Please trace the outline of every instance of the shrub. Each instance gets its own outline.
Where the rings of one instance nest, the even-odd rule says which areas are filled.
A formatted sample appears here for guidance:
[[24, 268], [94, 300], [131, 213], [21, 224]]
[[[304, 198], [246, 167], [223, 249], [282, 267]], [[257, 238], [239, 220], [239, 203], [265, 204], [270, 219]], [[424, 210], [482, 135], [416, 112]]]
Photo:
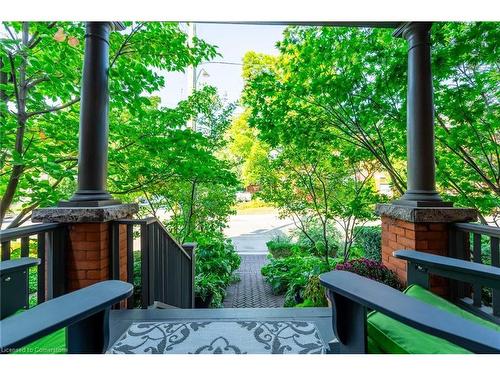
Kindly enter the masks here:
[[337, 264], [335, 268], [337, 270], [349, 271], [357, 274], [385, 284], [399, 290], [403, 290], [403, 286], [398, 279], [395, 273], [379, 262], [370, 259], [363, 258], [359, 259], [355, 259], [347, 262]]
[[233, 272], [240, 266], [240, 257], [235, 251], [231, 241], [223, 238], [222, 234], [208, 238], [200, 238], [196, 250], [196, 257], [195, 294], [205, 301], [207, 296], [211, 292], [212, 298], [211, 307], [221, 307], [225, 294], [225, 289], [233, 280]]
[[310, 276], [307, 284], [302, 294], [303, 299], [304, 297], [304, 302], [308, 301], [306, 305], [301, 307], [320, 307], [327, 306], [327, 300], [325, 294], [325, 289], [320, 283], [319, 276], [317, 275]]
[[360, 227], [356, 228], [355, 233], [355, 244], [363, 249], [363, 253], [365, 258], [371, 259], [380, 262], [381, 260], [381, 226], [370, 226], [368, 227]]
[[295, 254], [289, 257], [276, 259], [272, 257], [269, 264], [266, 265], [260, 270], [265, 280], [270, 284], [274, 294], [284, 294], [293, 285], [291, 284], [305, 286], [310, 275], [315, 274], [317, 275], [328, 270], [328, 268], [322, 259], [315, 257], [316, 256]]
[[[306, 231], [307, 235], [302, 231], [298, 229], [293, 232], [293, 236], [297, 238], [297, 244], [302, 248], [310, 249], [312, 254], [321, 257], [325, 256], [325, 241], [323, 235], [323, 228], [321, 224], [318, 220], [309, 220], [306, 226]], [[336, 257], [341, 244], [341, 236], [338, 230], [332, 223], [327, 226], [327, 237], [329, 249], [328, 257]]]
[[[270, 284], [274, 294], [284, 294], [285, 298], [284, 307], [290, 307], [304, 302], [304, 290], [306, 289], [311, 276], [316, 276], [331, 269], [321, 258], [295, 250], [289, 257], [275, 259], [271, 257], [270, 263], [263, 267], [261, 272], [265, 280]], [[312, 287], [307, 297], [316, 296], [313, 291]]]
[[133, 283], [134, 287], [133, 298], [133, 304], [135, 308], [140, 308], [141, 306], [142, 281], [141, 278], [141, 251], [133, 251], [133, 262], [134, 260], [133, 269]]
[[222, 302], [225, 291], [226, 286], [221, 278], [214, 274], [200, 274], [195, 276], [195, 295], [201, 299], [201, 300], [206, 301], [211, 298], [211, 305], [214, 304], [218, 306]]
[[306, 307], [316, 307], [318, 306], [314, 304], [314, 302], [309, 299], [305, 299], [303, 302], [296, 305], [293, 307], [299, 307], [297, 308]]
[[281, 235], [275, 237], [271, 240], [266, 243], [268, 249], [270, 254], [275, 258], [280, 258], [287, 257], [292, 255], [294, 247], [297, 247], [288, 236]]
[[269, 203], [265, 202], [258, 198], [255, 198], [250, 201], [246, 202], [238, 202], [236, 205], [236, 209], [239, 210], [249, 210], [261, 208], [266, 208], [271, 207]]

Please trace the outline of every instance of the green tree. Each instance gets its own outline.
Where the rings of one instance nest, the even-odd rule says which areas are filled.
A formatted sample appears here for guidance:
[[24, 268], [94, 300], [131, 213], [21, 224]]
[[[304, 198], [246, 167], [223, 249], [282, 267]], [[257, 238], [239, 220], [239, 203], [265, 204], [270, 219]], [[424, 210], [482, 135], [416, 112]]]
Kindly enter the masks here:
[[[405, 40], [393, 38], [390, 30], [323, 27], [288, 27], [279, 45], [280, 56], [272, 57], [250, 53], [245, 56], [245, 64], [249, 66], [244, 72], [246, 81], [243, 99], [250, 112], [248, 123], [259, 130], [259, 136], [273, 148], [292, 144], [305, 152], [309, 149], [320, 149], [327, 143], [346, 155], [355, 157], [388, 172], [396, 197], [405, 191], [405, 178], [406, 92], [407, 46]], [[448, 199], [460, 205], [476, 207], [481, 213], [482, 221], [486, 222], [485, 216], [492, 215], [496, 221], [500, 205], [499, 184], [500, 170], [498, 140], [499, 127], [498, 114], [498, 47], [499, 27], [497, 23], [435, 23], [432, 30], [434, 79], [436, 111], [437, 183], [439, 191]]]
[[[31, 210], [39, 206], [52, 205], [61, 199], [67, 198], [74, 189], [77, 158], [77, 144], [80, 82], [83, 57], [84, 27], [83, 23], [53, 22], [4, 22], [5, 37], [0, 40], [1, 74], [0, 78], [1, 108], [0, 194], [1, 198], [0, 223], [14, 203], [19, 209], [18, 214], [10, 226], [16, 226], [29, 219]], [[214, 100], [213, 90], [201, 90], [174, 109], [163, 108], [150, 96], [167, 84], [161, 72], [182, 71], [188, 66], [216, 56], [215, 48], [196, 38], [192, 48], [187, 47], [187, 36], [176, 23], [157, 22], [139, 23], [128, 22], [126, 31], [112, 33], [110, 39], [110, 190], [120, 194], [126, 194], [137, 190], [146, 183], [152, 184], [172, 172], [161, 167], [169, 161], [163, 159], [181, 158], [190, 147], [195, 151], [196, 145], [189, 146], [188, 133], [182, 130], [186, 120], [210, 108], [210, 101]]]
[[246, 186], [258, 184], [258, 178], [260, 166], [266, 164], [269, 151], [269, 147], [259, 139], [257, 129], [251, 128], [248, 123], [248, 118], [250, 114], [247, 109], [240, 115], [234, 118], [229, 128], [226, 133], [226, 137], [228, 141], [227, 153], [228, 157], [234, 164], [240, 180]]
[[485, 215], [494, 214], [493, 222], [499, 225], [500, 189], [500, 124], [499, 99], [500, 95], [499, 74], [500, 52], [498, 48], [500, 29], [497, 23], [450, 23], [435, 25], [433, 29], [434, 49], [433, 55], [436, 120], [438, 178], [446, 198], [464, 206], [471, 206], [479, 209], [481, 221], [486, 224]]
[[406, 183], [404, 178], [405, 130], [405, 86], [401, 84], [401, 78], [406, 74], [406, 52], [403, 44], [391, 36], [390, 32], [383, 30], [319, 27], [290, 27], [285, 31], [283, 40], [279, 43], [280, 55], [273, 59], [251, 53], [245, 56], [244, 62], [252, 67], [249, 71], [243, 98], [251, 113], [249, 124], [258, 128], [262, 138], [272, 146], [292, 143], [303, 149], [320, 148], [327, 143], [349, 154], [363, 155], [365, 159], [375, 161], [389, 173], [396, 193], [403, 194]]
[[[284, 146], [278, 154], [268, 160], [268, 169], [261, 169], [259, 183], [262, 189], [258, 194], [265, 200], [276, 205], [282, 216], [291, 217], [298, 228], [328, 264], [330, 256], [340, 256], [347, 260], [356, 235], [355, 227], [363, 225], [366, 221], [374, 218], [374, 205], [382, 199], [375, 191], [372, 177], [373, 168], [365, 163], [351, 159], [327, 147], [315, 152], [311, 150], [306, 153], [292, 146]], [[336, 228], [341, 229], [343, 237], [340, 254], [337, 254], [337, 243], [332, 242]], [[320, 237], [311, 234], [319, 227]]]
[[[145, 214], [160, 217], [159, 211], [168, 212], [168, 218], [164, 224], [180, 242], [198, 240], [201, 236], [220, 235], [227, 223], [228, 216], [232, 213], [235, 196], [236, 177], [231, 170], [231, 164], [217, 154], [227, 146], [223, 136], [230, 123], [233, 106], [220, 101], [212, 88], [206, 87], [202, 90], [210, 91], [213, 97], [206, 100], [208, 105], [197, 120], [197, 124], [203, 123], [203, 132], [194, 132], [189, 129], [180, 130], [164, 128], [163, 132], [147, 138], [141, 133], [137, 138], [138, 144], [122, 155], [131, 160], [123, 160], [114, 164], [119, 166], [133, 163], [138, 153], [150, 158], [154, 150], [156, 158], [149, 160], [149, 165], [139, 164], [128, 166], [128, 172], [136, 177], [128, 180], [132, 182], [131, 188], [125, 190], [146, 199], [147, 203], [143, 210]], [[152, 118], [147, 124], [155, 124]], [[208, 98], [207, 93], [203, 93], [203, 98]], [[195, 96], [202, 93], [196, 91]], [[206, 118], [204, 113], [209, 113]], [[143, 126], [143, 130], [148, 128]]]

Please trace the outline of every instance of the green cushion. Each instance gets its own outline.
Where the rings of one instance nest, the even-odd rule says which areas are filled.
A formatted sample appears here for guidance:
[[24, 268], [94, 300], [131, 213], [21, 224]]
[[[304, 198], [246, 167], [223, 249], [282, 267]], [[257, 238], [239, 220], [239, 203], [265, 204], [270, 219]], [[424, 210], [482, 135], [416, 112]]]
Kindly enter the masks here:
[[[66, 328], [62, 328], [23, 347], [12, 353], [15, 354], [63, 354], [67, 353], [66, 342]], [[15, 313], [17, 314], [22, 312], [25, 310], [21, 310]]]
[[371, 354], [384, 354], [383, 350], [379, 347], [378, 347], [377, 343], [368, 336], [367, 339], [367, 343], [368, 353]]
[[[445, 340], [420, 331], [406, 325], [379, 312], [374, 311], [368, 314], [367, 330], [369, 339], [368, 342], [372, 341], [376, 345], [376, 350], [373, 345], [368, 345], [368, 351], [371, 352], [379, 349], [385, 353], [404, 354], [462, 354], [470, 352], [463, 348]], [[462, 309], [446, 300], [417, 285], [411, 285], [403, 292], [406, 294], [421, 301], [469, 320], [473, 321], [500, 332], [500, 326], [479, 317]]]
[[63, 354], [67, 353], [66, 342], [66, 328], [61, 329], [35, 341], [17, 350], [14, 354]]

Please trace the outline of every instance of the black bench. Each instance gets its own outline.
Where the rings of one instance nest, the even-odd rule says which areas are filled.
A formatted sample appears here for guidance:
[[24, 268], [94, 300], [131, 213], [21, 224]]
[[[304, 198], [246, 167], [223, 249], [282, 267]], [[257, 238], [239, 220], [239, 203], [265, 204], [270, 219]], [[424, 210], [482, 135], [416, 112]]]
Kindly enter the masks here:
[[0, 319], [3, 319], [15, 313], [21, 309], [27, 309], [29, 305], [29, 287], [28, 283], [29, 277], [29, 268], [40, 264], [40, 259], [36, 258], [23, 257], [23, 258], [8, 260], [0, 262], [0, 295], [1, 299], [0, 308]]
[[[370, 279], [345, 271], [333, 271], [320, 275], [321, 284], [328, 289], [328, 294], [333, 306], [333, 327], [338, 341], [336, 351], [343, 353], [367, 353], [367, 336], [366, 319], [367, 309], [375, 310], [412, 327], [435, 336], [442, 338], [473, 352], [480, 353], [500, 353], [500, 334], [481, 325], [442, 310], [408, 296], [390, 287]], [[500, 290], [500, 268], [440, 256], [405, 250], [394, 252], [395, 256], [408, 261], [408, 283], [417, 283], [422, 286], [428, 286], [428, 278], [430, 273], [468, 282], [479, 282], [485, 286]]]
[[0, 352], [9, 353], [62, 328], [67, 327], [67, 345], [68, 353], [104, 353], [109, 343], [109, 311], [112, 306], [132, 295], [133, 288], [131, 284], [116, 280], [110, 280], [97, 283], [93, 285], [50, 300], [19, 314], [13, 315], [0, 321]]

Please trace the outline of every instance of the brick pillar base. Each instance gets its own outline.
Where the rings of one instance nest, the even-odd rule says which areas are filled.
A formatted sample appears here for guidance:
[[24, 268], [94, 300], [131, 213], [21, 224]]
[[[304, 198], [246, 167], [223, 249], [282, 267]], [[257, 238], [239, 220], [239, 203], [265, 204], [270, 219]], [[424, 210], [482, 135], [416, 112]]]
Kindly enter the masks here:
[[[110, 223], [106, 222], [104, 223], [79, 223], [69, 225], [69, 241], [67, 253], [66, 264], [67, 283], [66, 284], [67, 292], [69, 292], [91, 285], [97, 282], [111, 279], [110, 236]], [[126, 231], [126, 225], [119, 225], [119, 268], [120, 270], [119, 279], [123, 281], [127, 281], [127, 254]]]
[[[442, 207], [436, 208], [418, 207], [420, 208], [381, 204], [377, 206], [377, 213], [382, 217], [382, 263], [397, 274], [399, 279], [406, 285], [407, 279], [407, 262], [396, 258], [392, 255], [395, 250], [409, 249], [444, 256], [449, 256], [448, 243], [449, 224], [455, 222], [475, 221], [477, 215], [474, 209]], [[440, 277], [430, 276], [430, 287], [433, 292], [442, 296], [449, 296], [448, 280]]]
[[[66, 292], [70, 292], [93, 284], [102, 281], [111, 279], [111, 224], [113, 220], [130, 217], [138, 211], [138, 206], [134, 204], [123, 204], [119, 205], [96, 207], [55, 207], [36, 210], [33, 215], [34, 221], [67, 223], [68, 227], [68, 242], [65, 254], [66, 286]], [[127, 282], [127, 256], [126, 225], [119, 225], [119, 279]]]
[[[426, 224], [414, 223], [392, 218], [386, 216], [382, 216], [382, 262], [390, 269], [397, 273], [399, 279], [406, 285], [407, 277], [407, 262], [396, 258], [392, 254], [395, 250], [408, 249], [420, 251], [444, 256], [448, 256], [448, 232], [447, 225], [442, 223], [434, 223]], [[430, 281], [430, 286], [432, 291], [440, 295], [446, 295], [448, 284], [446, 280], [439, 277], [431, 276]]]
[[73, 291], [88, 286], [100, 281], [109, 279], [110, 272], [109, 229], [109, 223], [79, 223], [69, 225], [69, 239], [68, 250], [66, 259], [67, 285], [67, 291]]

